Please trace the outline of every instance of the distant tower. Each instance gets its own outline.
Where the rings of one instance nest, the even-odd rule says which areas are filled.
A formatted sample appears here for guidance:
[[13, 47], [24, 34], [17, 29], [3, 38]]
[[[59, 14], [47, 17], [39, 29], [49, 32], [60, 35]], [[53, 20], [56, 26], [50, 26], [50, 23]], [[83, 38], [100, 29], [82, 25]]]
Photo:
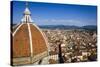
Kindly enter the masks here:
[[28, 64], [33, 63], [33, 64], [38, 61], [40, 61], [40, 60], [48, 55], [48, 45], [47, 40], [45, 35], [38, 26], [33, 23], [31, 22], [33, 22], [31, 18], [31, 13], [28, 8], [28, 3], [26, 3], [26, 8], [24, 12], [24, 15], [22, 19], [20, 24], [19, 24], [14, 27], [13, 28], [12, 37], [13, 35], [12, 42], [12, 65]]

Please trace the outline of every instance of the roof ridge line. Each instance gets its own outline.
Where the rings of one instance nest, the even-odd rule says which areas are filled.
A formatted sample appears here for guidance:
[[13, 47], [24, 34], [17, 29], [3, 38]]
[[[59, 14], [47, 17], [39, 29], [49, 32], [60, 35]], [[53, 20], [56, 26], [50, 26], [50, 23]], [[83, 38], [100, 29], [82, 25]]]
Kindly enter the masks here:
[[14, 30], [13, 37], [19, 29], [23, 24], [22, 22], [20, 25], [19, 23], [19, 25], [15, 31]]
[[29, 41], [30, 45], [30, 52], [31, 56], [30, 59], [30, 63], [32, 63], [33, 51], [32, 38], [31, 30], [30, 27], [30, 23], [27, 23], [28, 27], [29, 40], [30, 42]]
[[49, 48], [50, 48], [48, 44], [47, 39], [45, 35], [42, 31], [43, 30], [39, 29], [39, 28], [35, 23], [31, 24], [36, 27], [39, 31], [43, 37], [46, 43], [46, 46], [48, 50], [47, 49], [48, 53], [49, 56], [49, 50], [48, 52]]

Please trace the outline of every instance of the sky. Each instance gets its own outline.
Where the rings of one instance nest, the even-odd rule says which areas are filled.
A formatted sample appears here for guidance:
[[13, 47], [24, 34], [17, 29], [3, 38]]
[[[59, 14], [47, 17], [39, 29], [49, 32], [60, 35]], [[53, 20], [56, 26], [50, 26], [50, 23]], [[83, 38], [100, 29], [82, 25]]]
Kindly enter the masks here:
[[[34, 23], [38, 25], [71, 25], [78, 26], [93, 25], [97, 25], [97, 6], [78, 5], [68, 4], [64, 4], [50, 3], [34, 2], [28, 2], [28, 7], [31, 13], [31, 15], [33, 22]], [[15, 24], [20, 23], [23, 16], [23, 13], [26, 7], [26, 2], [22, 1], [14, 1], [10, 4], [12, 4], [12, 20], [14, 21], [11, 21]]]

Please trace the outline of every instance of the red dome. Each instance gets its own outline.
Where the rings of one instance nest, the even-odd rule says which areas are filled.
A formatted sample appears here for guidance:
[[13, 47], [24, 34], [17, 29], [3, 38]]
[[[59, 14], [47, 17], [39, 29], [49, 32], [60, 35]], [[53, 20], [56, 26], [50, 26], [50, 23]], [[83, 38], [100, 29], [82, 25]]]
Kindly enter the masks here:
[[[31, 23], [22, 23], [18, 25], [18, 27], [17, 25], [13, 31], [13, 61], [15, 65], [18, 64], [35, 63], [33, 62], [35, 62], [46, 56], [47, 56], [48, 52], [47, 46], [47, 42], [45, 38], [46, 38], [44, 34], [35, 24]], [[19, 61], [18, 59], [23, 59]], [[20, 62], [22, 63], [19, 63]]]

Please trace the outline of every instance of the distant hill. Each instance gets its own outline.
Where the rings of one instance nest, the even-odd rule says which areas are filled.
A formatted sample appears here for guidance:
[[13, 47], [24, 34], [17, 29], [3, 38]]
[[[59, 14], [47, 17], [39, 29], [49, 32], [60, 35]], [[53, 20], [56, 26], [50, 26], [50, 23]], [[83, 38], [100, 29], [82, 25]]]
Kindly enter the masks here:
[[40, 28], [49, 29], [80, 29], [93, 30], [97, 30], [97, 26], [95, 25], [88, 25], [80, 27], [79, 26], [75, 26], [63, 25], [43, 25], [39, 26]]
[[17, 24], [12, 24], [14, 26]]
[[76, 26], [72, 26], [62, 25], [43, 25], [38, 27], [40, 27], [40, 28], [53, 29], [78, 29], [80, 27]]
[[[81, 26], [83, 27], [76, 26], [64, 25], [37, 25], [41, 28], [46, 29], [82, 29], [94, 31], [97, 31], [97, 26], [95, 25], [91, 25]], [[13, 24], [14, 27], [16, 24]]]
[[81, 27], [84, 29], [93, 30], [97, 30], [97, 26], [93, 25], [89, 25]]

